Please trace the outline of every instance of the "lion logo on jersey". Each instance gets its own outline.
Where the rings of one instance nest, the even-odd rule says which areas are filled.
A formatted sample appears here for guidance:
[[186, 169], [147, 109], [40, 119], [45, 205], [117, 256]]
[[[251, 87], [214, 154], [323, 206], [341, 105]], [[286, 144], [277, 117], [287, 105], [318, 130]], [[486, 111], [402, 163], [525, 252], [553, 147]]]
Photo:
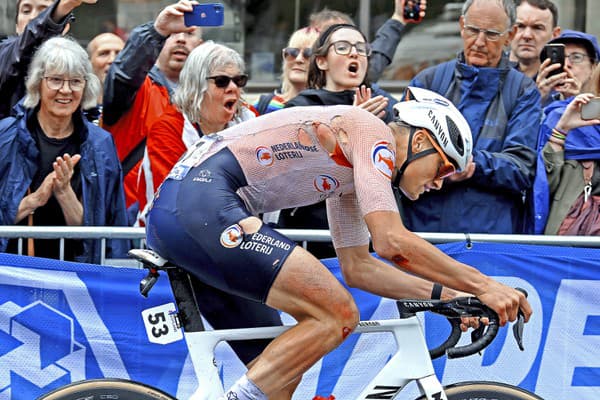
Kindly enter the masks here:
[[330, 175], [322, 174], [316, 176], [313, 181], [313, 184], [316, 190], [322, 193], [327, 194], [333, 193], [339, 186], [339, 181], [335, 178]]
[[239, 225], [235, 224], [225, 229], [222, 233], [220, 237], [220, 242], [223, 247], [230, 248], [234, 248], [240, 245], [242, 241], [243, 237], [243, 233], [242, 229]]
[[374, 166], [380, 173], [386, 177], [391, 180], [392, 175], [395, 168], [395, 154], [390, 148], [390, 143], [386, 141], [379, 141], [373, 145], [371, 153], [371, 158]]
[[270, 166], [273, 164], [274, 160], [273, 154], [269, 148], [265, 146], [259, 146], [256, 150], [256, 156], [258, 163], [264, 166]]

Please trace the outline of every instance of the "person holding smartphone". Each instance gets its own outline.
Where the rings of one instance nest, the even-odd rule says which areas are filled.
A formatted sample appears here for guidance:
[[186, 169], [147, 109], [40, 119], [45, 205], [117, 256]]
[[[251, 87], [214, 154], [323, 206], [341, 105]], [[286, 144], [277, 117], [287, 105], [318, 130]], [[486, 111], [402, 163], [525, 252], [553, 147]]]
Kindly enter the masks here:
[[[590, 196], [600, 195], [600, 169], [598, 161], [600, 161], [600, 115], [586, 115], [585, 109], [597, 102], [600, 95], [600, 67], [596, 66], [590, 81], [592, 92], [580, 94], [573, 98], [554, 102], [546, 109], [546, 116], [540, 128], [539, 137], [540, 148], [538, 158], [538, 169], [534, 185], [536, 217], [537, 224], [535, 233], [541, 233], [553, 235], [562, 233], [563, 222], [575, 203], [588, 186], [588, 201]], [[591, 169], [586, 175], [584, 169]]]
[[141, 25], [133, 29], [124, 47], [110, 67], [104, 82], [102, 121], [103, 127], [113, 135], [121, 163], [123, 164], [123, 175], [127, 207], [132, 225], [139, 209], [137, 201], [137, 189], [140, 166], [146, 147], [147, 132], [166, 110], [173, 107], [171, 103], [171, 95], [179, 80], [179, 75], [187, 58], [193, 49], [200, 45], [203, 41], [198, 27], [185, 25], [184, 14], [192, 11], [196, 1], [181, 0], [164, 8], [153, 21]]
[[547, 45], [564, 44], [564, 65], [563, 72], [555, 73], [562, 67], [550, 59], [551, 51], [542, 51], [541, 56], [542, 62], [536, 79], [536, 83], [542, 97], [542, 105], [547, 105], [552, 101], [569, 98], [578, 94], [591, 91], [590, 80], [593, 70], [600, 58], [600, 48], [596, 36], [583, 32], [565, 29], [559, 36], [549, 41]]

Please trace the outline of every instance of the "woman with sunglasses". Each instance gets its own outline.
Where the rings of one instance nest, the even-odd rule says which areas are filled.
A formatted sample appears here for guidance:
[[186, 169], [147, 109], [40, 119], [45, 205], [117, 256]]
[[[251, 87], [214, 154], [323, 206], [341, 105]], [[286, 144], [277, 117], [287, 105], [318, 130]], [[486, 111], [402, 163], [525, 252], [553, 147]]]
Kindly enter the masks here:
[[[405, 102], [396, 105], [398, 116], [389, 126], [371, 113], [353, 106], [301, 107], [271, 113], [202, 139], [175, 166], [163, 184], [148, 214], [146, 230], [148, 246], [160, 255], [187, 271], [200, 282], [198, 303], [204, 314], [207, 309], [219, 328], [269, 326], [280, 319], [278, 310], [288, 313], [297, 323], [269, 343], [253, 343], [254, 351], [243, 354], [248, 370], [219, 400], [232, 399], [243, 400], [290, 399], [303, 373], [346, 339], [359, 322], [359, 313], [352, 295], [315, 256], [255, 216], [262, 212], [326, 201], [331, 234], [344, 280], [348, 286], [388, 298], [449, 299], [471, 293], [498, 313], [501, 326], [516, 319], [520, 308], [528, 321], [532, 311], [523, 293], [504, 285], [447, 255], [403, 226], [391, 183], [395, 183], [407, 197], [418, 198], [424, 191], [441, 188], [445, 175], [464, 170], [471, 156], [472, 140], [468, 123], [450, 101], [428, 90], [410, 88]], [[478, 326], [478, 321], [464, 321], [463, 330]], [[379, 258], [369, 252], [370, 242]]]
[[[26, 82], [26, 96], [16, 107], [15, 116], [0, 120], [0, 191], [4, 194], [0, 199], [0, 225], [63, 226], [127, 226], [121, 167], [112, 137], [108, 132], [87, 121], [81, 109], [95, 105], [101, 89], [99, 80], [94, 73], [86, 51], [73, 39], [54, 37], [46, 41], [37, 51], [31, 61]], [[100, 263], [103, 246], [96, 240], [66, 239], [64, 246], [64, 259], [70, 261]], [[57, 259], [61, 256], [59, 240], [28, 239], [26, 255]], [[106, 258], [126, 257], [127, 241], [108, 240]], [[18, 252], [17, 239], [9, 241], [0, 238], [0, 251]]]
[[[333, 24], [323, 31], [313, 46], [313, 54], [310, 61], [308, 77], [308, 89], [303, 91], [296, 97], [286, 103], [285, 107], [316, 105], [356, 105], [374, 114], [388, 122], [392, 119], [391, 105], [396, 102], [390, 95], [377, 88], [370, 88], [367, 76], [371, 48], [362, 32], [352, 24]], [[280, 228], [295, 229], [327, 229], [327, 220], [324, 202], [312, 205], [293, 209], [282, 210], [277, 219], [277, 224]], [[331, 244], [326, 242], [308, 243], [309, 249], [320, 258], [334, 257], [335, 253]]]
[[255, 116], [249, 105], [242, 100], [243, 89], [248, 80], [243, 59], [236, 51], [223, 45], [208, 41], [193, 50], [186, 61], [180, 75], [179, 82], [173, 96], [174, 107], [168, 108], [159, 121], [155, 122], [148, 133], [147, 148], [142, 164], [142, 175], [138, 182], [137, 195], [141, 210], [138, 216], [138, 223], [143, 225], [146, 205], [150, 203], [156, 190], [163, 181], [170, 170], [184, 152], [202, 136], [217, 132]]
[[257, 111], [260, 115], [279, 110], [284, 107], [285, 103], [296, 96], [307, 87], [308, 71], [309, 60], [312, 53], [312, 46], [318, 36], [318, 32], [314, 28], [300, 28], [290, 36], [287, 47], [282, 50], [282, 66], [281, 87], [271, 93], [260, 95], [254, 106]]

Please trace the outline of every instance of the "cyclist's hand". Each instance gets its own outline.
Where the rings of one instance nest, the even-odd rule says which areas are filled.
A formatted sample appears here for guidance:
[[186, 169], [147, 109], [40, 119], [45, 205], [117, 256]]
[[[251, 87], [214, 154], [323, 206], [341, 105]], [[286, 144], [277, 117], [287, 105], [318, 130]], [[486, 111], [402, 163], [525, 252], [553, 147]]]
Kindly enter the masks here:
[[465, 316], [466, 317], [461, 317], [461, 321], [460, 328], [462, 332], [466, 332], [470, 329], [468, 328], [477, 329], [482, 324], [488, 326], [489, 322], [488, 318], [473, 317], [469, 317]]
[[519, 308], [522, 311], [527, 323], [532, 313], [531, 307], [524, 294], [516, 289], [512, 288], [495, 281], [490, 278], [489, 284], [485, 290], [477, 295], [480, 300], [494, 310], [498, 314], [500, 326], [504, 326], [509, 321], [513, 321], [517, 320]]

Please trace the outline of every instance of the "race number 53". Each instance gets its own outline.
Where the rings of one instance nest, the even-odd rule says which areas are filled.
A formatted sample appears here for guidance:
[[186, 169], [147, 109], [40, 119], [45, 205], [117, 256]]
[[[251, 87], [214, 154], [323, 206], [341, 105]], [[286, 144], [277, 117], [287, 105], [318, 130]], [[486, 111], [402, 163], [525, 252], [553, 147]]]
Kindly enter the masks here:
[[183, 339], [183, 333], [177, 322], [175, 306], [173, 302], [144, 310], [141, 312], [148, 338], [151, 343], [164, 344], [168, 344]]

